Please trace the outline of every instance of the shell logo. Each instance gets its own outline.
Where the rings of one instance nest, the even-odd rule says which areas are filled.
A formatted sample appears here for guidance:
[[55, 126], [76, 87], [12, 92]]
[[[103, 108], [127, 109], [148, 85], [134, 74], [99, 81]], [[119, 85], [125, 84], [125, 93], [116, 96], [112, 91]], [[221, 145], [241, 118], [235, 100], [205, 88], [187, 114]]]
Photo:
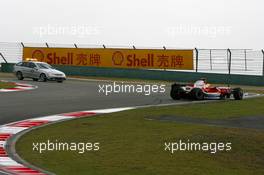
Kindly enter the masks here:
[[122, 65], [124, 60], [124, 56], [122, 52], [118, 51], [117, 51], [113, 53], [112, 59], [113, 65], [121, 66]]
[[33, 50], [32, 57], [33, 58], [34, 58], [38, 60], [39, 61], [43, 62], [45, 57], [45, 56], [42, 50], [35, 50], [34, 52]]

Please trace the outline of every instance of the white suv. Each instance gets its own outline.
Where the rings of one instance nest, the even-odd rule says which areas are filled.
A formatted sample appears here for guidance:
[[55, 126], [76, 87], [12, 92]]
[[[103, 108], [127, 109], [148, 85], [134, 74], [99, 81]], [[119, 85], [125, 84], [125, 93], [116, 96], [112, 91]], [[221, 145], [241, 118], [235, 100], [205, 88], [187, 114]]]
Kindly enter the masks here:
[[50, 65], [44, 62], [32, 62], [28, 61], [30, 62], [21, 62], [17, 63], [14, 67], [14, 72], [18, 80], [22, 80], [25, 78], [31, 78], [35, 81], [37, 81], [39, 80], [44, 82], [48, 80], [53, 80], [61, 83], [62, 82], [67, 79], [64, 73], [60, 71], [55, 69]]

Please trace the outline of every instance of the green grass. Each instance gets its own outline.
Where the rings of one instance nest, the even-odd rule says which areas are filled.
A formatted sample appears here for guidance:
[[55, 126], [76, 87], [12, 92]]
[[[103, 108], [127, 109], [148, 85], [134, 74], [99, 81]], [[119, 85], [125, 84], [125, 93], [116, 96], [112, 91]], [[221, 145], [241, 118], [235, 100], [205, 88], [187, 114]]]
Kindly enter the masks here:
[[16, 85], [14, 85], [14, 83], [5, 82], [1, 82], [0, 80], [0, 89], [14, 88]]
[[[128, 111], [87, 118], [78, 119], [71, 121], [60, 123], [37, 129], [25, 135], [17, 142], [16, 149], [20, 156], [37, 166], [55, 173], [65, 175], [69, 174], [92, 175], [156, 175], [164, 174], [169, 175], [190, 175], [209, 175], [213, 174], [220, 175], [248, 175], [252, 174], [256, 175], [260, 175], [264, 174], [264, 134], [263, 130], [229, 128], [225, 128], [191, 124], [184, 124], [146, 120], [145, 117], [163, 115], [168, 114], [192, 117], [218, 119], [245, 116], [264, 115], [264, 98], [258, 98], [242, 101], [233, 101], [208, 104], [162, 107], [155, 107]], [[180, 140], [189, 140], [193, 142], [232, 142], [232, 152], [220, 152], [215, 154], [211, 154], [206, 152], [176, 152], [172, 154], [164, 151], [164, 142], [176, 142]], [[88, 152], [84, 154], [80, 154], [73, 152], [46, 152], [41, 154], [32, 151], [32, 142], [45, 142], [48, 140], [66, 142], [100, 142], [100, 152]]]
[[174, 115], [179, 116], [196, 118], [215, 119], [223, 119], [239, 117], [264, 115], [264, 98], [253, 98], [255, 99], [250, 99], [238, 101], [231, 100], [227, 101], [218, 101], [213, 103], [191, 104], [187, 105], [183, 105], [179, 107], [158, 107], [150, 109], [146, 109], [147, 113], [150, 113], [150, 115], [156, 115], [154, 116], [165, 115]]

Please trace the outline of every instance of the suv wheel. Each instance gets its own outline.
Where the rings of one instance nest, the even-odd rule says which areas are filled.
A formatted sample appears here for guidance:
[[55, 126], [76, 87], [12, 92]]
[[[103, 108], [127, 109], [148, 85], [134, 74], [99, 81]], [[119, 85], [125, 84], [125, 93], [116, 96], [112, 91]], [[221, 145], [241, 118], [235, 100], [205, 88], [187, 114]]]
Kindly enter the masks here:
[[23, 80], [24, 78], [22, 72], [21, 73], [20, 71], [16, 73], [16, 76], [18, 80]]
[[43, 82], [46, 82], [47, 80], [47, 79], [46, 75], [42, 73], [40, 76], [39, 80]]

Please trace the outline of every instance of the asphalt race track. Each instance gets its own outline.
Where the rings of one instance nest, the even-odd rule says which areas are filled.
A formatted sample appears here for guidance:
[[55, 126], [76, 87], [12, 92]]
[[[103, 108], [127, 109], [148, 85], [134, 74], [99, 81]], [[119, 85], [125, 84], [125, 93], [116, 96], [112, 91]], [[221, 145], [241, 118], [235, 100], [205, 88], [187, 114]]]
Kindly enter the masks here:
[[0, 93], [0, 124], [4, 124], [20, 120], [43, 116], [77, 111], [99, 109], [123, 107], [160, 104], [175, 103], [169, 96], [170, 87], [166, 87], [166, 93], [151, 94], [150, 96], [146, 96], [143, 94], [128, 93], [118, 94], [114, 94], [107, 96], [101, 93], [98, 93], [99, 88], [98, 87], [99, 84], [106, 84], [106, 82], [90, 81], [68, 80], [63, 83], [51, 82], [35, 82], [31, 80], [16, 81], [16, 79], [8, 78], [2, 80], [14, 81], [38, 86], [38, 89], [20, 92]]

